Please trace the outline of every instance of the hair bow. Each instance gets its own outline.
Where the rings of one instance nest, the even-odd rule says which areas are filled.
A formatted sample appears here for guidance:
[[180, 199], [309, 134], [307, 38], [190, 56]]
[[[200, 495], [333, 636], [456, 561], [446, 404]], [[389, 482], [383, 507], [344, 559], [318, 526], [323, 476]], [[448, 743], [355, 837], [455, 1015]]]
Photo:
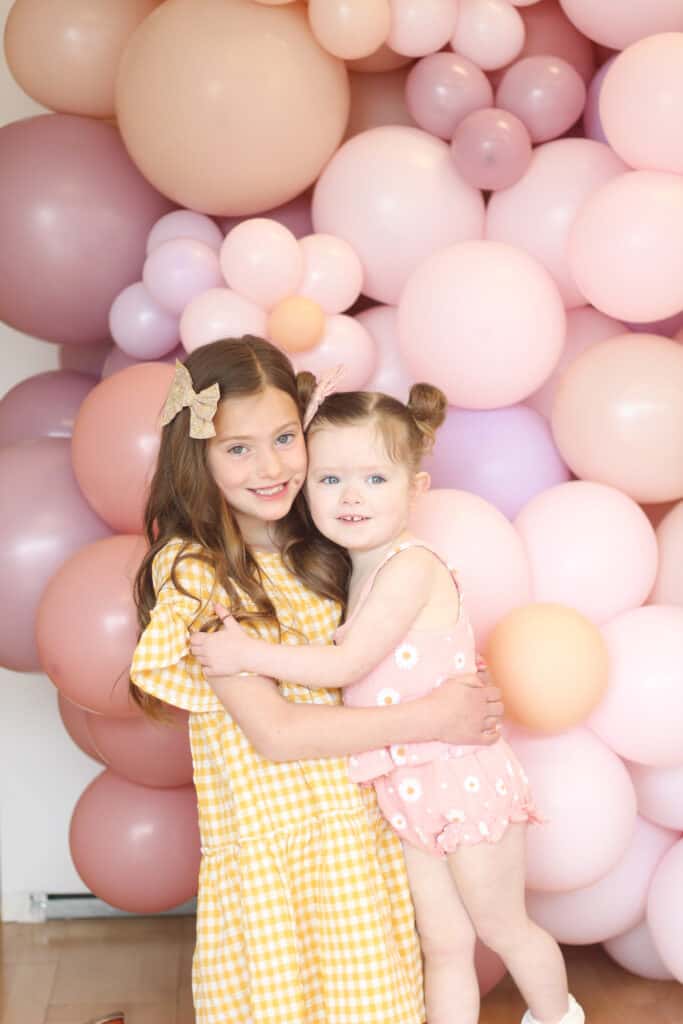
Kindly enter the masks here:
[[198, 393], [194, 391], [191, 375], [188, 370], [180, 361], [176, 360], [174, 377], [162, 410], [160, 422], [162, 426], [169, 424], [184, 407], [190, 408], [190, 423], [189, 436], [194, 439], [205, 439], [215, 436], [216, 432], [213, 422], [220, 396], [220, 385], [216, 382]]
[[307, 404], [302, 423], [303, 429], [307, 429], [319, 408], [326, 398], [337, 390], [337, 386], [344, 374], [344, 369], [343, 365], [339, 365], [325, 372], [318, 382]]

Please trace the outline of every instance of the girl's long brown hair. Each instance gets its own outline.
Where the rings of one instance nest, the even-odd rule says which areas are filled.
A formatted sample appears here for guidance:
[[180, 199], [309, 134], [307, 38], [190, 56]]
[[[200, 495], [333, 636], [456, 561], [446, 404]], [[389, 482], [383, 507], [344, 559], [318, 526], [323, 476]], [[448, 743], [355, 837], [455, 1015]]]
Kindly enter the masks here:
[[[207, 462], [207, 441], [189, 437], [189, 409], [183, 409], [162, 431], [156, 470], [152, 479], [144, 517], [145, 535], [150, 546], [136, 576], [134, 592], [141, 632], [148, 624], [156, 600], [152, 572], [154, 557], [171, 539], [180, 538], [184, 542], [175, 558], [170, 576], [175, 586], [186, 594], [175, 573], [179, 562], [186, 558], [200, 559], [209, 566], [231, 601], [231, 612], [241, 621], [264, 621], [278, 625], [276, 611], [263, 586], [259, 565], [244, 541], [233, 514], [213, 478]], [[287, 357], [279, 350], [261, 338], [248, 335], [241, 338], [217, 341], [194, 350], [185, 361], [196, 393], [218, 382], [221, 400], [258, 394], [270, 386], [289, 394], [302, 414], [315, 381], [310, 374], [299, 374], [297, 378]], [[349, 572], [348, 554], [321, 536], [312, 522], [303, 496], [299, 493], [288, 515], [274, 526], [275, 538], [286, 566], [314, 592], [344, 605]], [[143, 710], [158, 717], [161, 702], [131, 684], [131, 696]], [[254, 609], [244, 609], [240, 591], [246, 594]], [[188, 595], [196, 598], [198, 612], [202, 606], [198, 595]]]

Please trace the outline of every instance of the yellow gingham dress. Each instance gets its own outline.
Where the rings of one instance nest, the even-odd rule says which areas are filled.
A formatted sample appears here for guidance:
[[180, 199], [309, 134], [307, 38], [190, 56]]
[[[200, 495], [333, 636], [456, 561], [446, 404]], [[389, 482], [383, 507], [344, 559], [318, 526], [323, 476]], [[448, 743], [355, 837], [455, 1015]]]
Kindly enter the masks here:
[[[197, 1024], [419, 1024], [423, 1019], [421, 963], [403, 858], [398, 839], [379, 813], [372, 788], [361, 788], [350, 781], [344, 757], [274, 764], [259, 756], [216, 698], [188, 650], [188, 636], [212, 615], [212, 601], [229, 602], [207, 565], [194, 558], [180, 560], [176, 577], [199, 601], [185, 596], [170, 581], [171, 565], [183, 542], [173, 539], [155, 557], [153, 572], [157, 603], [135, 652], [130, 676], [138, 687], [166, 702], [190, 711], [190, 733], [202, 844], [193, 986]], [[312, 593], [284, 567], [278, 553], [258, 553], [258, 561], [282, 626], [298, 628], [310, 642], [330, 642], [339, 617], [339, 606]], [[296, 703], [337, 704], [339, 693], [281, 684], [282, 694]], [[259, 627], [260, 636], [277, 643], [275, 628]], [[297, 642], [296, 636], [285, 634], [286, 641]]]

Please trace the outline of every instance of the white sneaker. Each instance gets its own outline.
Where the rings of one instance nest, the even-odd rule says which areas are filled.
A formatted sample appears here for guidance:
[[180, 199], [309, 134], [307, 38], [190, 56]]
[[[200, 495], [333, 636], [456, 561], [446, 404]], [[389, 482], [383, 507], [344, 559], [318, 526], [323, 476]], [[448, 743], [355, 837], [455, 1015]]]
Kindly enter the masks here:
[[[567, 1012], [560, 1021], [560, 1024], [585, 1024], [585, 1015], [582, 1008], [571, 994], [569, 996], [569, 1008]], [[529, 1010], [527, 1010], [522, 1020], [521, 1024], [539, 1024], [539, 1022], [534, 1018]]]

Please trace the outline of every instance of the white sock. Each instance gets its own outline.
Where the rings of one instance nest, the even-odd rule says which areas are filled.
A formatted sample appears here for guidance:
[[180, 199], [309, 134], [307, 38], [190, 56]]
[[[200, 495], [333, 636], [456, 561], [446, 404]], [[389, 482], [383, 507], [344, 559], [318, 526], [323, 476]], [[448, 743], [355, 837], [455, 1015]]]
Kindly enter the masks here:
[[[561, 1020], [559, 1024], [585, 1024], [585, 1015], [582, 1008], [571, 994], [569, 994], [569, 1008], [567, 1012]], [[533, 1016], [529, 1010], [527, 1010], [522, 1020], [521, 1024], [541, 1024]]]

